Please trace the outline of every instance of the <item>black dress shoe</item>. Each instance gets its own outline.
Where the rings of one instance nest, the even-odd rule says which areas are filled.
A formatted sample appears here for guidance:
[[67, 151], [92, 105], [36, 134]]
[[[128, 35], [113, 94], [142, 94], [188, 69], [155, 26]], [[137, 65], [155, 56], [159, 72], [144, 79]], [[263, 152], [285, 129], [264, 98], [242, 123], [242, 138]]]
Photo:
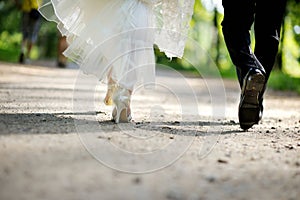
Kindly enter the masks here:
[[262, 112], [262, 105], [260, 97], [262, 97], [265, 86], [265, 77], [264, 72], [257, 68], [251, 68], [248, 72], [244, 78], [243, 83], [243, 85], [241, 93], [241, 97], [239, 107], [238, 118], [239, 116], [240, 127], [244, 130], [251, 128], [254, 124], [258, 124], [261, 118]]

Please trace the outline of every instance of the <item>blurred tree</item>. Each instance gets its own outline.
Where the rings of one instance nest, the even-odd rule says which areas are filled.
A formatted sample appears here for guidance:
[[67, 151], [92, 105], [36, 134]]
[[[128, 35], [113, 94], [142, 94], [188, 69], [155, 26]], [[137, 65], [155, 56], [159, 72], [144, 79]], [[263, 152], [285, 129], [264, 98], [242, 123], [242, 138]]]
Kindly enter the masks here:
[[[300, 0], [288, 0], [287, 3], [287, 8], [286, 6], [284, 21], [283, 19], [282, 26], [281, 39], [278, 53], [274, 67], [280, 70], [281, 71], [283, 70], [283, 66], [284, 64], [283, 59], [285, 46], [286, 34], [287, 30], [290, 25], [288, 24], [291, 24], [292, 28], [294, 25], [294, 28], [298, 26], [296, 25], [300, 25], [300, 18], [298, 17], [300, 9]], [[300, 34], [295, 32], [293, 35], [297, 44], [297, 46], [300, 46]]]
[[2, 31], [8, 31], [6, 32], [13, 33], [19, 31], [20, 31], [20, 21], [21, 17], [20, 13], [15, 4], [14, 1], [0, 0], [0, 11], [1, 15], [0, 22], [0, 33], [4, 32]]
[[286, 10], [285, 17], [283, 23], [282, 35], [281, 42], [280, 50], [275, 64], [275, 67], [284, 73], [286, 73], [294, 77], [300, 77], [300, 14], [300, 0], [288, 0]]
[[221, 45], [221, 41], [219, 35], [219, 28], [218, 30], [219, 23], [218, 19], [219, 11], [218, 13], [217, 8], [214, 8], [214, 19], [215, 33], [216, 31], [215, 35], [216, 37], [215, 41], [216, 53], [215, 58], [215, 62], [219, 69], [220, 67], [220, 62], [219, 62], [221, 55], [221, 48], [220, 50]]
[[21, 16], [13, 1], [6, 1], [0, 0], [0, 60], [11, 61], [17, 61], [19, 53], [20, 45], [21, 42], [20, 23]]

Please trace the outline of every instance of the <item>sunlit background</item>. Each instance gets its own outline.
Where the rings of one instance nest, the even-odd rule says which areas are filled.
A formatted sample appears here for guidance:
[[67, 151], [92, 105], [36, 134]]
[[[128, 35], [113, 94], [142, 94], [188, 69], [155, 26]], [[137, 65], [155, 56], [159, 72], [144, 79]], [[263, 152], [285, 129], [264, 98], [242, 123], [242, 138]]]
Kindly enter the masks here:
[[[212, 62], [217, 65], [223, 77], [234, 79], [236, 78], [235, 71], [225, 45], [220, 24], [223, 17], [223, 8], [221, 4], [221, 0], [196, 0], [189, 36], [201, 46], [208, 56], [196, 55], [193, 51], [192, 45], [187, 44], [185, 54], [194, 57], [193, 59], [200, 68], [209, 70]], [[300, 0], [288, 0], [282, 31], [281, 43], [279, 52], [269, 84], [271, 88], [283, 90], [292, 90], [300, 93]], [[17, 63], [21, 48], [21, 41], [22, 37], [21, 30], [21, 12], [17, 9], [13, 0], [0, 0], [0, 61]], [[33, 61], [55, 62], [57, 58], [58, 33], [55, 23], [46, 21], [43, 18], [37, 44], [33, 48], [30, 57]], [[197, 73], [195, 67], [185, 60], [175, 59], [171, 61], [156, 50], [157, 63], [166, 64], [178, 70], [185, 70], [193, 73]], [[253, 41], [252, 46], [255, 42], [253, 32], [251, 32]]]

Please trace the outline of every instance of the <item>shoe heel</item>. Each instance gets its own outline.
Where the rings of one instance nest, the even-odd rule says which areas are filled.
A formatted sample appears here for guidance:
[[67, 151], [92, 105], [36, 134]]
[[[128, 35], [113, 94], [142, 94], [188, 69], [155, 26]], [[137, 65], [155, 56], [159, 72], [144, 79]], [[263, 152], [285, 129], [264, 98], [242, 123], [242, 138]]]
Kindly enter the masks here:
[[248, 78], [247, 83], [246, 90], [251, 90], [260, 91], [260, 93], [263, 89], [265, 81], [265, 77], [261, 74], [255, 74], [249, 77]]
[[118, 87], [118, 88], [114, 95], [113, 96], [113, 102], [115, 105], [115, 107], [112, 114], [113, 118], [113, 119], [115, 122], [116, 123], [126, 123], [130, 122], [131, 118], [130, 111], [130, 94], [129, 90], [121, 88]]
[[114, 118], [116, 119], [114, 119], [116, 123], [125, 123], [129, 122], [127, 111], [127, 109], [125, 105], [121, 103], [122, 104], [117, 104], [116, 107], [116, 114]]
[[246, 83], [245, 94], [246, 98], [245, 99], [245, 103], [249, 104], [250, 108], [252, 104], [252, 106], [255, 107], [259, 106], [259, 96], [263, 90], [264, 89], [265, 77], [261, 74], [255, 74], [253, 75], [248, 77], [248, 79]]

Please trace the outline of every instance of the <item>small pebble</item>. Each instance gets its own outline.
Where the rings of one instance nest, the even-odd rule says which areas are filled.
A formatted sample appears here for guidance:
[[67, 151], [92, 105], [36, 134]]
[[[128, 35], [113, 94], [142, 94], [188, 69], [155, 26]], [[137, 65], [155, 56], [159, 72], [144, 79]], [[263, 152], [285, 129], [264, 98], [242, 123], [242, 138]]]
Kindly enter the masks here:
[[278, 149], [277, 148], [276, 153], [281, 153], [280, 149]]
[[230, 124], [235, 124], [237, 123], [233, 120], [230, 120]]
[[287, 148], [291, 150], [296, 148], [292, 145], [290, 143], [289, 145], [285, 145], [286, 149]]
[[138, 177], [137, 177], [133, 179], [133, 181], [136, 185], [137, 184], [141, 183], [141, 179]]
[[210, 176], [206, 177], [206, 180], [211, 183], [215, 182], [216, 180], [217, 179], [213, 176]]
[[227, 160], [223, 159], [218, 159], [218, 163], [228, 164], [227, 163], [229, 162]]
[[162, 127], [162, 129], [165, 129], [170, 130], [172, 128], [168, 127]]

